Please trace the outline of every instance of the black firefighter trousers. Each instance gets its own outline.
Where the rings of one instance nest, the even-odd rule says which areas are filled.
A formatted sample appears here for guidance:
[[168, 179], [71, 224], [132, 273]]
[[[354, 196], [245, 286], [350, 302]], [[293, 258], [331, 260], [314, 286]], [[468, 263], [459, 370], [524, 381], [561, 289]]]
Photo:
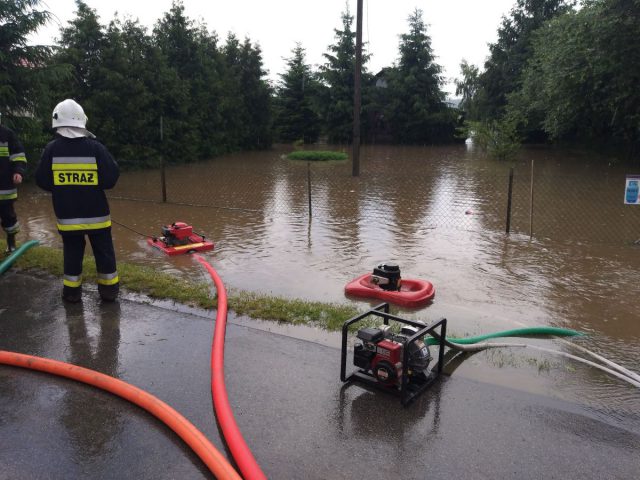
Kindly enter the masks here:
[[[98, 272], [98, 284], [117, 288], [118, 284], [115, 253], [110, 228], [98, 230], [94, 232], [86, 234], [89, 238], [95, 259], [97, 274]], [[80, 287], [81, 283], [82, 265], [86, 243], [85, 234], [68, 234], [62, 236], [63, 242], [64, 264], [64, 271], [65, 285], [72, 287]]]
[[17, 222], [17, 216], [14, 209], [14, 200], [2, 200], [0, 203], [0, 224], [3, 230], [9, 234], [13, 233], [17, 233], [18, 229]]

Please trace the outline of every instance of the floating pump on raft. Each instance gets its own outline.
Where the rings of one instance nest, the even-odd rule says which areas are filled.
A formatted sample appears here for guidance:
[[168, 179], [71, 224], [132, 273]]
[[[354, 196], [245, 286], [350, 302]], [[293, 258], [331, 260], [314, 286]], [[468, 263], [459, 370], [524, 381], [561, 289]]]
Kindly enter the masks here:
[[147, 238], [147, 242], [152, 246], [159, 249], [168, 255], [172, 256], [181, 254], [208, 251], [214, 249], [214, 243], [207, 240], [204, 235], [193, 232], [193, 227], [184, 222], [176, 222], [162, 227], [162, 236]]
[[371, 274], [364, 274], [354, 279], [345, 286], [345, 293], [354, 297], [375, 298], [409, 308], [418, 308], [426, 305], [432, 300], [435, 294], [435, 289], [432, 283], [426, 280], [401, 278], [400, 266], [393, 263], [384, 263], [376, 266]]

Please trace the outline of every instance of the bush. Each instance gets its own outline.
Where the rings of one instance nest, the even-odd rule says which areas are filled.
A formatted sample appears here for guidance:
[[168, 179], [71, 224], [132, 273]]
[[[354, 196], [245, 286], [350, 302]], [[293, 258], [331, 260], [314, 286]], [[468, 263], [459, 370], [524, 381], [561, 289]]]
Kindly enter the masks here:
[[490, 157], [500, 160], [512, 160], [521, 147], [521, 141], [516, 128], [515, 122], [507, 119], [497, 120], [493, 120], [485, 123], [481, 122], [468, 122], [468, 131], [474, 142], [487, 152]]
[[348, 159], [348, 154], [344, 152], [322, 151], [295, 151], [287, 155], [287, 158], [293, 160], [321, 161], [334, 160], [344, 160]]

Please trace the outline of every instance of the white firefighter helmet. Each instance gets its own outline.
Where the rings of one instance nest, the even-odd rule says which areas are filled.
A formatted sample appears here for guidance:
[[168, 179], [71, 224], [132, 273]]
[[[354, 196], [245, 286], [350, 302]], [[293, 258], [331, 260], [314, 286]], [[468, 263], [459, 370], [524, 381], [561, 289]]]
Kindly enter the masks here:
[[55, 106], [52, 115], [52, 128], [67, 127], [73, 127], [86, 128], [86, 123], [88, 118], [85, 114], [83, 108], [78, 103], [71, 99], [66, 99]]

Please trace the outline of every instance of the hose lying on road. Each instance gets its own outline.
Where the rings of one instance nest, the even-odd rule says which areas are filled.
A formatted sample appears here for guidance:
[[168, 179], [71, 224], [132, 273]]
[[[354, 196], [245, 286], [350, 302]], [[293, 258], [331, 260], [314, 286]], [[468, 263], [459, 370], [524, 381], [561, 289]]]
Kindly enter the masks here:
[[[580, 362], [601, 370], [609, 374], [640, 388], [640, 382], [629, 376], [596, 363], [568, 353], [523, 343], [498, 343], [488, 342], [474, 343], [485, 338], [494, 338], [499, 337], [501, 332], [464, 339], [445, 339], [444, 343], [447, 347], [464, 352], [476, 352], [487, 349], [494, 348], [510, 348], [515, 347], [524, 348], [528, 348], [558, 355]], [[427, 343], [431, 344], [435, 340], [436, 344], [440, 336], [433, 331], [434, 340], [428, 339]], [[533, 327], [533, 329], [546, 329], [555, 327]], [[517, 329], [520, 330], [532, 330], [530, 329]], [[471, 338], [476, 340], [470, 342]], [[514, 336], [513, 333], [508, 336]], [[609, 361], [612, 365], [614, 363]]]
[[213, 267], [198, 254], [194, 254], [194, 258], [203, 265], [210, 275], [217, 290], [217, 309], [211, 359], [211, 380], [212, 392], [215, 414], [229, 449], [245, 480], [267, 480], [265, 476], [247, 445], [235, 421], [226, 390], [224, 379], [224, 346], [227, 315], [227, 298], [226, 291], [221, 279]]
[[0, 275], [6, 272], [15, 261], [27, 250], [39, 244], [38, 240], [30, 240], [22, 245], [9, 255], [5, 260], [0, 263]]
[[563, 342], [572, 347], [582, 351], [602, 362], [608, 365], [614, 369], [627, 376], [639, 382], [640, 382], [640, 375], [616, 363], [611, 361], [600, 355], [587, 349], [580, 345], [574, 344], [564, 341]]
[[153, 415], [163, 422], [185, 441], [202, 460], [217, 479], [243, 480], [224, 457], [198, 429], [183, 416], [171, 407], [156, 397], [134, 386], [123, 381], [96, 371], [63, 362], [45, 358], [0, 350], [0, 364], [8, 365], [40, 371], [64, 377], [91, 385], [114, 394], [139, 406]]

